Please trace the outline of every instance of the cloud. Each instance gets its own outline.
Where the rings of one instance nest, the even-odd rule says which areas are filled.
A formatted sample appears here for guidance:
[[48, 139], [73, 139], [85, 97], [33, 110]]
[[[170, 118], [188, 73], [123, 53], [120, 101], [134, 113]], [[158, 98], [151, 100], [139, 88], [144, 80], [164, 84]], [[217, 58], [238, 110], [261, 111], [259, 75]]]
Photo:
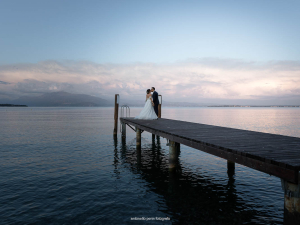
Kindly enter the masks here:
[[61, 91], [72, 90], [72, 84], [66, 83], [52, 82], [48, 82], [40, 81], [32, 79], [26, 79], [21, 82], [16, 83], [14, 87], [14, 90], [21, 93], [43, 93], [53, 91]]
[[288, 98], [295, 99], [295, 96], [300, 96], [299, 85], [300, 87], [300, 62], [296, 61], [273, 61], [265, 63], [252, 62], [230, 59], [220, 59], [209, 58], [205, 59], [192, 59], [171, 64], [136, 63], [130, 64], [100, 64], [84, 61], [45, 61], [34, 64], [24, 64], [4, 65], [0, 66], [0, 86], [7, 95], [13, 96], [58, 91], [65, 91], [73, 93], [82, 93], [102, 97], [111, 98], [116, 92], [125, 98], [129, 98], [134, 100], [144, 98], [146, 89], [155, 86], [159, 93], [163, 95], [164, 99], [170, 101], [177, 101], [200, 102], [204, 99], [219, 99], [220, 102], [227, 100], [244, 99], [253, 100], [281, 98]]

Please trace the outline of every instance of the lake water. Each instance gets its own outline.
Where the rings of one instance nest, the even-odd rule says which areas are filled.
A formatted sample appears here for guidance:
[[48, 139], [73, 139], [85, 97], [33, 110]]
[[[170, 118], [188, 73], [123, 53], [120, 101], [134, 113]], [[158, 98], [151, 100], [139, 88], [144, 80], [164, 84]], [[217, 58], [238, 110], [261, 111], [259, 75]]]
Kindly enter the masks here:
[[[126, 142], [122, 144], [119, 132], [117, 140], [113, 138], [113, 108], [27, 108], [0, 108], [0, 224], [169, 224], [283, 224], [283, 195], [280, 179], [237, 164], [234, 177], [227, 178], [227, 161], [182, 145], [177, 175], [168, 174], [168, 147], [165, 139], [161, 138], [152, 142], [152, 135], [146, 132], [142, 133], [142, 148], [140, 161], [135, 150], [135, 133], [128, 127]], [[300, 137], [300, 108], [163, 108], [162, 117], [167, 118], [249, 130]], [[131, 108], [131, 116], [137, 115], [142, 108]], [[148, 221], [138, 221], [132, 219], [148, 219]]]

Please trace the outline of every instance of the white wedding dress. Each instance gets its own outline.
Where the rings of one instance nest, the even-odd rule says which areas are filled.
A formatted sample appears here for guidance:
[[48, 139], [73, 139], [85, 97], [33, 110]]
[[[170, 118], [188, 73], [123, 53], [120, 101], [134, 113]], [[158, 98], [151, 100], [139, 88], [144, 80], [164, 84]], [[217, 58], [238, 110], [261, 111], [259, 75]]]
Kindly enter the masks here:
[[142, 119], [149, 120], [153, 120], [158, 118], [154, 110], [154, 106], [153, 108], [151, 98], [153, 97], [149, 97], [146, 101], [144, 108], [142, 110], [139, 115], [134, 118], [137, 119]]

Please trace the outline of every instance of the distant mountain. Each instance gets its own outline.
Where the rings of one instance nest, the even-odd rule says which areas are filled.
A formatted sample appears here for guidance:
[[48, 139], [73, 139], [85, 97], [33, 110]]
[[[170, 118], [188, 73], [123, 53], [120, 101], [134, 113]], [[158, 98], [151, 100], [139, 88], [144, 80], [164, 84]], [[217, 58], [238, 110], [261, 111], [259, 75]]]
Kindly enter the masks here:
[[169, 107], [202, 107], [207, 106], [207, 104], [199, 103], [182, 102], [169, 102], [163, 101], [163, 105]]
[[73, 94], [65, 92], [54, 92], [50, 93], [46, 93], [40, 96], [34, 96], [36, 97], [29, 96], [25, 96], [9, 102], [12, 104], [19, 104], [31, 106], [41, 106], [46, 107], [50, 106], [63, 107], [76, 107], [74, 106], [81, 107], [89, 107], [106, 106], [110, 106], [114, 105], [112, 104], [106, 100], [101, 98], [83, 94]]

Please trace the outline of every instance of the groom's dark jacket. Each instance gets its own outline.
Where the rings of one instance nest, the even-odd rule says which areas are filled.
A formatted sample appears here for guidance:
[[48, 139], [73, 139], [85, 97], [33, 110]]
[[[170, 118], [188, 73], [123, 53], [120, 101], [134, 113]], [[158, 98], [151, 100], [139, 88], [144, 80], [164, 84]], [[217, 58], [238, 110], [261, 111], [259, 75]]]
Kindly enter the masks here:
[[159, 105], [158, 94], [156, 91], [154, 91], [152, 97], [153, 101], [155, 105]]

